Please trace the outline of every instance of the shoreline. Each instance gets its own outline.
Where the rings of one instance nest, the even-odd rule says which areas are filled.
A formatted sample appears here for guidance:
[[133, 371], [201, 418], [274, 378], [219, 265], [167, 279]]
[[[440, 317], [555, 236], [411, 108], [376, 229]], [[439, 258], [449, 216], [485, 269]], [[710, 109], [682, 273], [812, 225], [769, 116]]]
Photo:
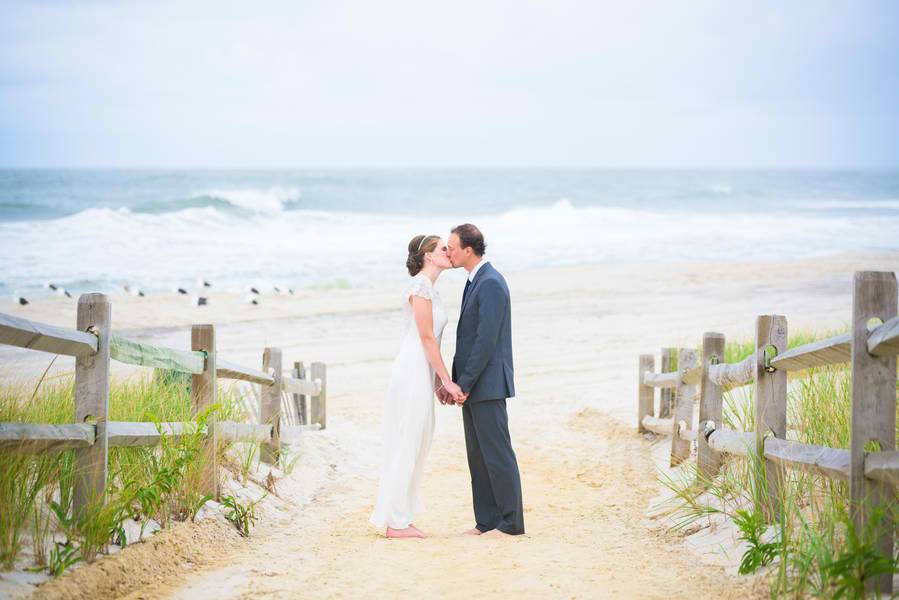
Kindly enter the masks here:
[[[390, 301], [388, 294], [400, 288], [404, 278], [399, 278], [396, 285], [367, 285], [326, 288], [315, 286], [296, 289], [294, 294], [267, 292], [256, 295], [260, 305], [254, 306], [245, 301], [250, 293], [208, 290], [199, 293], [210, 300], [209, 306], [196, 307], [191, 305], [191, 298], [197, 294], [182, 295], [175, 292], [149, 292], [142, 298], [123, 292], [104, 292], [123, 313], [113, 315], [113, 320], [122, 323], [116, 330], [149, 332], [211, 320], [223, 324], [306, 316], [327, 317], [351, 313], [395, 310], [396, 304]], [[892, 252], [839, 252], [807, 258], [758, 260], [685, 260], [656, 262], [634, 261], [555, 266], [504, 272], [510, 282], [523, 283], [527, 294], [535, 280], [552, 279], [554, 283], [569, 284], [568, 276], [581, 280], [585, 277], [632, 274], [660, 277], [663, 283], [676, 283], [676, 274], [686, 275], [685, 286], [694, 283], [698, 274], [721, 277], [768, 266], [771, 273], [781, 275], [805, 268], [822, 266], [833, 270], [842, 264], [848, 267], [867, 264], [899, 266], [899, 250]], [[63, 327], [72, 326], [66, 320], [65, 312], [70, 310], [73, 322], [78, 295], [68, 298], [50, 294], [30, 298], [27, 306], [9, 305], [2, 312], [15, 316]], [[447, 294], [447, 288], [458, 286], [460, 296], [465, 277], [457, 269], [443, 274], [437, 284], [449, 309], [453, 305], [455, 294]], [[157, 304], [163, 304], [164, 315]], [[502, 263], [497, 266], [502, 272]]]

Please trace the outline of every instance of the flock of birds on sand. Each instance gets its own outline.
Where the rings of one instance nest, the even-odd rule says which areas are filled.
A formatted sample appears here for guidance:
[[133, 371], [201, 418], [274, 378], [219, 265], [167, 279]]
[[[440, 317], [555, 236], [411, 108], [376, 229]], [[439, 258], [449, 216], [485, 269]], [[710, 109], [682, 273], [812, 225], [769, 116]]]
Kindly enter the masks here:
[[[180, 295], [190, 296], [191, 304], [196, 307], [209, 305], [209, 297], [199, 293], [193, 294], [184, 287], [176, 286], [172, 291]], [[246, 303], [259, 306], [260, 290], [256, 287], [248, 285], [245, 289], [246, 295], [244, 299]], [[72, 298], [72, 294], [60, 285], [52, 283], [46, 283], [46, 288], [61, 296]], [[124, 284], [122, 287], [125, 292], [137, 297], [146, 297], [145, 292], [135, 286]], [[273, 286], [273, 291], [277, 294], [295, 295], [294, 288], [282, 288], [278, 286]], [[202, 278], [197, 280], [197, 287], [205, 291], [213, 286], [210, 282]], [[26, 306], [31, 302], [23, 296], [16, 296], [15, 303], [20, 306]]]

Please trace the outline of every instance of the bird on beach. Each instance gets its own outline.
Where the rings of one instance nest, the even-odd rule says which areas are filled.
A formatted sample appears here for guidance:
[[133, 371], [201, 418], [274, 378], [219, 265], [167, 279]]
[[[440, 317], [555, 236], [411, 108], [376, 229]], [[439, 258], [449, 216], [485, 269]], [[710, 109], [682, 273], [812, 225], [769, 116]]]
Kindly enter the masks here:
[[201, 287], [208, 288], [212, 287], [212, 284], [206, 280], [202, 278], [198, 278], [197, 281], [197, 286]]
[[192, 299], [192, 303], [195, 307], [208, 305], [208, 298], [200, 296], [194, 296]]
[[15, 302], [19, 305], [24, 306], [29, 304], [29, 302], [26, 298], [22, 297], [16, 297]]
[[144, 297], [145, 293], [136, 287], [132, 287], [126, 284], [122, 286], [125, 292], [138, 297]]
[[57, 285], [53, 283], [46, 283], [46, 287], [53, 291], [58, 295], [63, 296], [70, 298], [72, 297], [71, 293], [66, 290], [61, 286]]
[[252, 305], [258, 305], [259, 303], [257, 299], [251, 294], [247, 296], [246, 295], [245, 300], [246, 302]]
[[286, 295], [294, 295], [295, 293], [294, 289], [281, 284], [282, 285], [273, 285], [273, 288], [276, 293]]
[[179, 294], [184, 295], [188, 295], [188, 291], [186, 289], [179, 287], [178, 287], [174, 290]]

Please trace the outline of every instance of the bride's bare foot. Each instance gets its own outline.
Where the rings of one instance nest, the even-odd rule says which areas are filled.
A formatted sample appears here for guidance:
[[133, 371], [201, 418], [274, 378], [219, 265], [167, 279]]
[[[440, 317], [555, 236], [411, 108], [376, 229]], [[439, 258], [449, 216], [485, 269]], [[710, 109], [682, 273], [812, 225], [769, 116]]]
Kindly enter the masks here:
[[503, 538], [512, 537], [511, 535], [504, 532], [498, 529], [493, 529], [489, 531], [482, 534], [483, 536], [493, 538]]
[[414, 524], [410, 523], [409, 528], [414, 530], [418, 532], [421, 536], [423, 538], [427, 538], [428, 536], [427, 534], [415, 526]]
[[392, 539], [415, 538], [426, 538], [425, 534], [412, 526], [402, 529], [395, 529], [388, 527], [386, 531], [386, 537]]
[[472, 528], [472, 529], [465, 531], [463, 535], [467, 535], [472, 536], [481, 535], [482, 533], [481, 531], [476, 528]]

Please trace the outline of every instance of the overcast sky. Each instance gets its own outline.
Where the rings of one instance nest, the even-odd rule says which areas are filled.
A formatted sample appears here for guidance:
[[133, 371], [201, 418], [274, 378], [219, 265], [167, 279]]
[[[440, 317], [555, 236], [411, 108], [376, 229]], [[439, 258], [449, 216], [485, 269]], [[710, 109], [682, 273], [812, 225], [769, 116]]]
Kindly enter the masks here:
[[0, 1], [0, 166], [296, 167], [313, 166], [899, 166], [899, 2], [838, 1], [580, 2], [397, 1], [175, 2]]

